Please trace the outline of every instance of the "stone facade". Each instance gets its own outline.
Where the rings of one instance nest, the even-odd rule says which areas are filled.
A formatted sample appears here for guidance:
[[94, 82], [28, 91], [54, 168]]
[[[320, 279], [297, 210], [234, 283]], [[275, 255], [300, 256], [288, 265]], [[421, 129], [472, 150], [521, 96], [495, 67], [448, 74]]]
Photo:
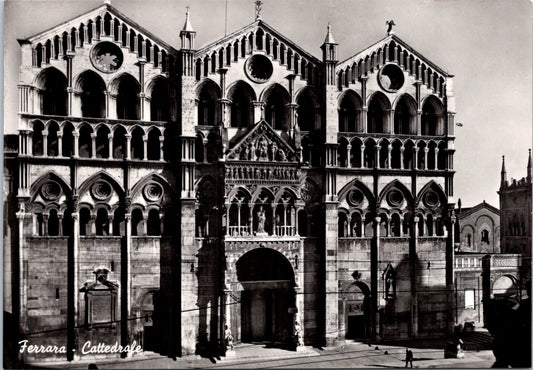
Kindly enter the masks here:
[[527, 176], [519, 180], [515, 179], [508, 181], [505, 166], [505, 158], [502, 159], [501, 182], [498, 193], [500, 197], [501, 225], [501, 247], [502, 253], [515, 253], [522, 254], [523, 258], [522, 263], [522, 283], [526, 284], [526, 282], [531, 280], [531, 254], [532, 240], [531, 236], [532, 230], [531, 206], [532, 198], [531, 155], [531, 150], [529, 150], [527, 166]]
[[128, 344], [135, 340], [146, 349], [172, 356], [215, 349], [228, 325], [235, 342], [267, 341], [287, 345], [308, 344], [332, 344], [345, 338], [374, 339], [445, 335], [453, 326], [454, 200], [453, 194], [454, 114], [453, 78], [391, 32], [374, 45], [339, 63], [336, 44], [329, 26], [320, 59], [299, 48], [258, 16], [253, 23], [197, 50], [194, 31], [187, 12], [179, 49], [174, 49], [106, 3], [99, 8], [22, 42], [18, 151], [6, 153], [7, 224], [6, 245], [12, 246], [10, 264], [13, 268], [12, 304], [21, 334], [36, 343], [66, 345], [69, 359], [80, 357], [80, 348], [85, 341]]
[[456, 252], [477, 253], [500, 253], [500, 213], [498, 209], [484, 202], [470, 208], [458, 208], [456, 211], [457, 220], [456, 235]]

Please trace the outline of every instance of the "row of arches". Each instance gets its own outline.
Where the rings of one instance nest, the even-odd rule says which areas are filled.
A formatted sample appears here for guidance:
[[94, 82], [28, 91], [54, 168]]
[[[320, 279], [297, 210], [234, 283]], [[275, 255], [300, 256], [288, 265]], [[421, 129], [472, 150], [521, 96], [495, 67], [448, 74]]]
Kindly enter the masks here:
[[107, 12], [102, 16], [100, 15], [79, 24], [79, 26], [68, 29], [61, 33], [55, 35], [44, 41], [40, 42], [33, 47], [33, 67], [40, 67], [49, 64], [52, 59], [56, 60], [61, 59], [69, 51], [75, 52], [76, 47], [80, 47], [100, 40], [101, 36], [109, 37], [118, 44], [141, 57], [145, 58], [148, 63], [153, 63], [155, 68], [161, 68], [161, 72], [167, 72], [169, 68], [169, 56], [165, 48], [160, 46], [154, 41], [122, 22], [116, 17]]
[[[135, 120], [148, 118], [152, 121], [166, 121], [170, 120], [171, 90], [167, 77], [157, 76], [147, 84], [147, 93], [141, 95], [142, 89], [137, 79], [128, 73], [124, 73], [112, 80], [107, 87], [103, 79], [95, 71], [87, 70], [78, 75], [74, 81], [73, 107], [79, 107], [79, 112], [71, 112], [70, 115], [97, 118], [111, 118]], [[64, 116], [69, 115], [68, 106], [68, 82], [66, 76], [56, 68], [49, 67], [39, 73], [35, 81], [39, 102], [38, 107], [40, 114]], [[144, 107], [140, 106], [145, 103], [149, 104], [143, 118], [141, 113]]]
[[67, 121], [60, 124], [52, 120], [45, 123], [40, 120], [34, 120], [32, 127], [32, 155], [37, 156], [95, 158], [120, 159], [157, 160], [168, 159], [169, 154], [165, 152], [165, 131], [157, 127], [151, 127], [147, 128], [139, 126], [126, 127], [121, 125], [112, 125], [101, 124], [93, 126], [87, 123], [74, 124]]
[[354, 84], [361, 76], [365, 76], [369, 73], [389, 62], [395, 62], [410, 75], [414, 76], [418, 80], [419, 80], [436, 94], [441, 97], [445, 96], [446, 90], [445, 78], [433, 67], [429, 63], [425, 62], [413, 54], [408, 50], [403, 48], [394, 41], [384, 45], [365, 57], [358, 60], [339, 70], [337, 76], [337, 80], [339, 91], [350, 84]]
[[[352, 90], [348, 90], [341, 96], [338, 112], [339, 132], [366, 133], [384, 133], [410, 135], [441, 136], [445, 134], [445, 123], [446, 119], [444, 107], [440, 101], [433, 96], [428, 97], [422, 104], [419, 118], [416, 100], [408, 94], [403, 94], [392, 105], [388, 98], [380, 92], [376, 92], [369, 98], [367, 112], [364, 118], [363, 102], [360, 96]], [[420, 129], [417, 127], [420, 120]], [[366, 126], [364, 119], [366, 117]]]
[[364, 214], [358, 211], [354, 211], [350, 214], [348, 210], [343, 210], [338, 213], [338, 237], [350, 238], [373, 237], [375, 232], [374, 229], [374, 222], [378, 223], [380, 237], [411, 237], [411, 228], [416, 227], [418, 237], [432, 237], [445, 236], [445, 231], [442, 219], [431, 214], [425, 214], [420, 213], [416, 214], [416, 221], [411, 213], [401, 214], [397, 212], [392, 212], [391, 214], [383, 213], [377, 214], [370, 212]]
[[216, 73], [218, 69], [231, 65], [232, 62], [237, 62], [240, 58], [244, 58], [255, 51], [262, 51], [282, 65], [286, 65], [288, 70], [293, 70], [295, 75], [299, 75], [301, 79], [308, 80], [310, 84], [316, 84], [318, 78], [319, 70], [313, 62], [268, 32], [259, 27], [255, 30], [213, 51], [202, 55], [202, 51], [196, 61], [196, 79], [198, 80], [211, 74]]
[[442, 141], [436, 142], [432, 140], [419, 140], [415, 142], [408, 139], [403, 141], [398, 139], [393, 140], [383, 139], [377, 141], [369, 137], [364, 141], [357, 137], [340, 137], [338, 141], [337, 154], [337, 162], [339, 167], [352, 168], [385, 168], [400, 169], [445, 170], [447, 167], [446, 154], [447, 156], [446, 144]]
[[[125, 212], [124, 208], [119, 208], [112, 212], [105, 207], [100, 207], [94, 210], [87, 206], [80, 206], [79, 213], [79, 235], [84, 236], [125, 236]], [[171, 235], [176, 226], [177, 212], [174, 208], [167, 208], [163, 210], [153, 208], [144, 213], [139, 207], [131, 209], [131, 230], [132, 236], [150, 236]], [[45, 211], [36, 206], [33, 216], [33, 235], [40, 236], [55, 236], [64, 237], [72, 235], [73, 229], [72, 211], [68, 210], [63, 211], [57, 208], [50, 208]]]
[[[290, 130], [291, 114], [296, 114], [298, 127], [303, 131], [313, 131], [319, 123], [320, 117], [318, 99], [312, 88], [306, 88], [296, 97], [296, 105], [291, 104], [291, 99], [288, 91], [282, 86], [278, 84], [273, 84], [265, 88], [258, 100], [255, 92], [251, 86], [243, 81], [238, 81], [229, 88], [227, 93], [230, 127], [244, 128], [262, 119], [266, 120], [274, 129], [285, 130]], [[221, 112], [225, 109], [221, 105], [220, 100], [222, 96], [221, 90], [217, 84], [210, 80], [206, 80], [197, 88], [198, 104], [198, 126], [213, 126], [222, 121]], [[255, 106], [261, 106], [261, 117], [255, 116]]]

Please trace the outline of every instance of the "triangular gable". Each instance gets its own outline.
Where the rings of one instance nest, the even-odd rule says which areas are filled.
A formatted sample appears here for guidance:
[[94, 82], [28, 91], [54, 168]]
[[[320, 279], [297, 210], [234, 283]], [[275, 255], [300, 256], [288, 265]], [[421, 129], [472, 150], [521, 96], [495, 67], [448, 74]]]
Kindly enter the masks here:
[[365, 58], [370, 57], [373, 53], [377, 53], [381, 49], [393, 42], [411, 55], [412, 55], [422, 64], [424, 64], [440, 75], [444, 78], [453, 76], [441, 68], [436, 65], [421, 54], [404, 41], [394, 34], [392, 34], [379, 41], [354, 55], [336, 65], [336, 70], [342, 70], [347, 68], [361, 60], [365, 60]]
[[485, 209], [493, 213], [498, 216], [500, 216], [500, 211], [495, 207], [485, 202], [483, 202], [473, 207], [462, 209], [460, 213], [458, 215], [459, 218], [463, 218], [471, 215], [483, 209]]
[[267, 122], [263, 120], [258, 123], [236, 143], [233, 147], [229, 149], [226, 155], [227, 159], [238, 160], [267, 161], [274, 161], [283, 162], [296, 160], [295, 150], [282, 138], [277, 134]]
[[252, 23], [222, 38], [208, 44], [200, 49], [197, 50], [195, 54], [195, 58], [203, 57], [213, 51], [229, 44], [233, 45], [236, 41], [260, 28], [267, 34], [268, 33], [273, 38], [277, 39], [282, 44], [291, 49], [302, 57], [306, 59], [314, 65], [320, 65], [321, 61], [311, 54], [301, 48], [295, 43], [280, 33], [261, 19], [258, 19]]
[[78, 27], [82, 24], [87, 25], [90, 21], [94, 22], [99, 17], [103, 18], [108, 13], [111, 17], [119, 20], [120, 24], [125, 24], [130, 30], [134, 30], [137, 35], [141, 35], [144, 40], [149, 40], [154, 45], [158, 45], [159, 49], [165, 50], [168, 53], [177, 53], [174, 48], [164, 41], [150, 32], [109, 4], [103, 4], [94, 9], [84, 13], [74, 18], [59, 25], [30, 37], [24, 40], [19, 40], [20, 43], [29, 43], [33, 44], [44, 43], [49, 40], [53, 40], [57, 36], [61, 37], [64, 32], [68, 34], [74, 29], [79, 32]]

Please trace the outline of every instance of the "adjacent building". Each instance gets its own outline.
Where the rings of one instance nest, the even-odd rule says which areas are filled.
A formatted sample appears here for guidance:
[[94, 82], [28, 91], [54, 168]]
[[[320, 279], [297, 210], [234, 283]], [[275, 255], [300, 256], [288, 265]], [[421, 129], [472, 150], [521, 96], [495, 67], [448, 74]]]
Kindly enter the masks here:
[[374, 339], [438, 336], [450, 333], [454, 324], [454, 222], [453, 171], [455, 111], [453, 77], [389, 30], [385, 37], [343, 61], [338, 60], [338, 46], [328, 25], [320, 59], [300, 47], [262, 19], [258, 8], [255, 21], [203, 47], [197, 47], [188, 10], [180, 35], [181, 45], [176, 49], [106, 3], [96, 9], [20, 42], [22, 57], [19, 86], [18, 136], [6, 151], [5, 182], [5, 237], [9, 308], [22, 336], [35, 344], [66, 346], [68, 353], [56, 356], [75, 360], [86, 341], [128, 344], [135, 340], [146, 350], [176, 356], [215, 347], [228, 325], [236, 342], [266, 341], [295, 346], [299, 335], [305, 344], [332, 344], [345, 338]]

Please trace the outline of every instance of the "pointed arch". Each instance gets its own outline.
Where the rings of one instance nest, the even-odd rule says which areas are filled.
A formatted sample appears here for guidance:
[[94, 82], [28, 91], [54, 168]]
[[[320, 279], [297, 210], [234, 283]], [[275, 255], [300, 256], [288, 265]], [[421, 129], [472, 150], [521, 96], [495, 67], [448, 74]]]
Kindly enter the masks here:
[[397, 180], [393, 180], [393, 181], [386, 185], [381, 191], [377, 199], [376, 203], [383, 207], [382, 203], [384, 202], [385, 198], [391, 191], [396, 189], [403, 194], [406, 204], [402, 206], [402, 202], [398, 202], [398, 204], [394, 206], [394, 200], [389, 200], [389, 205], [395, 208], [399, 207], [400, 208], [406, 208], [410, 207], [413, 203], [414, 199], [410, 191], [401, 181]]
[[361, 191], [364, 195], [370, 204], [374, 204], [375, 202], [375, 198], [372, 192], [364, 183], [357, 179], [355, 179], [345, 185], [338, 193], [338, 199], [340, 200], [345, 199], [349, 191], [355, 188]]
[[108, 173], [104, 171], [99, 171], [85, 180], [79, 187], [79, 194], [80, 196], [85, 193], [89, 191], [90, 187], [98, 180], [104, 180], [108, 182], [113, 188], [117, 194], [121, 198], [125, 196], [125, 192], [120, 184], [113, 176]]

